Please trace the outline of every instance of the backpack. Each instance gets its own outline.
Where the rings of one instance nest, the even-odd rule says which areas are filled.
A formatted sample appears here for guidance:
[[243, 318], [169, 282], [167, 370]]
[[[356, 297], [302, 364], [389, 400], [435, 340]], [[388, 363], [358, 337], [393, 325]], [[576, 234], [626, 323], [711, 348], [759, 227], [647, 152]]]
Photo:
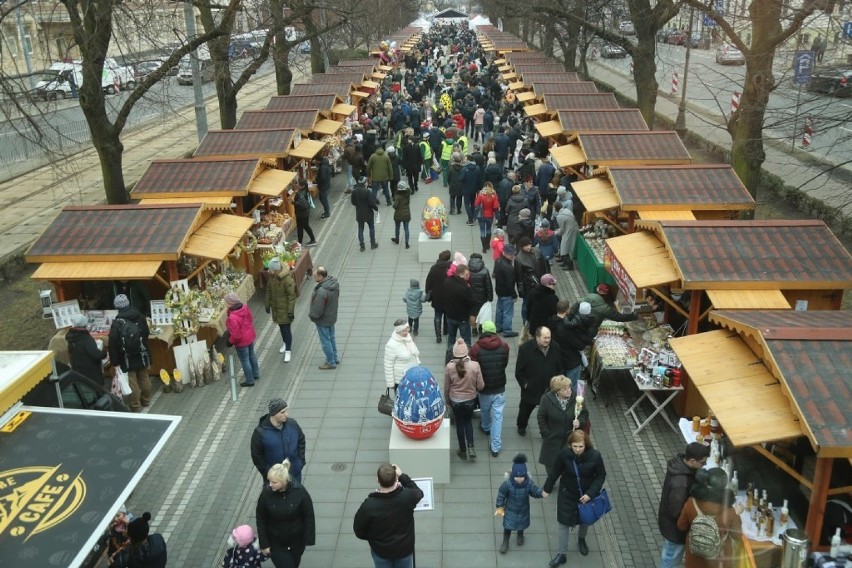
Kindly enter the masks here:
[[694, 498], [692, 500], [698, 515], [692, 522], [687, 537], [687, 541], [690, 552], [694, 555], [709, 559], [713, 559], [717, 558], [721, 551], [722, 545], [722, 540], [719, 528], [714, 517], [707, 515], [702, 512]]
[[120, 323], [119, 335], [124, 353], [125, 364], [129, 370], [131, 358], [141, 358], [146, 368], [149, 363], [148, 353], [138, 324], [129, 320], [121, 318], [114, 320]]

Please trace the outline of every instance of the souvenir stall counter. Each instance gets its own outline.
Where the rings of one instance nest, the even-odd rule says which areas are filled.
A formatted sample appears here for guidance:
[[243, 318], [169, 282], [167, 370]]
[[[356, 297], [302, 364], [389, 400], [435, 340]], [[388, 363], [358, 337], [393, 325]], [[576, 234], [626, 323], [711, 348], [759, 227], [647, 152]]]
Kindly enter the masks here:
[[210, 347], [225, 328], [223, 296], [232, 290], [246, 300], [254, 293], [254, 283], [239, 266], [238, 260], [226, 261], [233, 251], [245, 246], [247, 232], [252, 223], [250, 218], [213, 212], [198, 204], [186, 205], [141, 205], [66, 207], [25, 255], [28, 262], [40, 263], [32, 278], [53, 282], [56, 299], [52, 306], [54, 319], [59, 332], [53, 343], [61, 346], [72, 317], [81, 312], [87, 314], [95, 337], [105, 338], [115, 315], [113, 303], [117, 282], [139, 293], [133, 293], [134, 307], [150, 315], [152, 369], [177, 369], [173, 349], [180, 339], [196, 336]]
[[[844, 311], [750, 310], [721, 310], [710, 313], [711, 321], [725, 328], [670, 340], [671, 345], [712, 411], [709, 420], [701, 417], [708, 413], [696, 414], [700, 432], [693, 432], [692, 420], [684, 420], [682, 430], [687, 438], [707, 434], [700, 429], [715, 420], [735, 448], [750, 448], [771, 462], [779, 470], [794, 479], [793, 484], [807, 499], [807, 512], [798, 518], [815, 550], [824, 550], [825, 543], [821, 543], [826, 501], [834, 496], [849, 493], [848, 476], [832, 476], [833, 468], [848, 468], [852, 453], [851, 425], [846, 393], [852, 392], [852, 314]], [[778, 555], [778, 549], [766, 540], [766, 524], [761, 532], [759, 517], [755, 523], [746, 524], [747, 529], [757, 533], [746, 545], [752, 552], [753, 565], [764, 566], [759, 553], [769, 547]], [[797, 463], [785, 452], [775, 450], [784, 446], [805, 447], [809, 450], [803, 458], [807, 463]], [[795, 495], [771, 495], [767, 497], [776, 507]], [[741, 480], [738, 489], [747, 489]], [[773, 525], [782, 520], [774, 516]], [[780, 530], [775, 529], [771, 533], [774, 537]], [[778, 565], [777, 561], [765, 565]]]
[[587, 227], [585, 232], [581, 232], [576, 239], [573, 255], [577, 269], [580, 273], [589, 290], [593, 290], [600, 284], [615, 286], [616, 282], [605, 266], [605, 252], [604, 237], [599, 236], [603, 233], [595, 233], [592, 227]]
[[[698, 333], [700, 324], [707, 330], [713, 327], [705, 321], [713, 309], [835, 310], [840, 308], [843, 290], [852, 287], [852, 257], [822, 221], [637, 221], [639, 231], [605, 240], [611, 256], [610, 270], [624, 275], [636, 290], [651, 289], [666, 305], [666, 321], [681, 320], [687, 335]], [[687, 375], [684, 379], [684, 396], [675, 401], [676, 410], [683, 416], [705, 413], [707, 405]], [[805, 251], [820, 251], [819, 256]]]

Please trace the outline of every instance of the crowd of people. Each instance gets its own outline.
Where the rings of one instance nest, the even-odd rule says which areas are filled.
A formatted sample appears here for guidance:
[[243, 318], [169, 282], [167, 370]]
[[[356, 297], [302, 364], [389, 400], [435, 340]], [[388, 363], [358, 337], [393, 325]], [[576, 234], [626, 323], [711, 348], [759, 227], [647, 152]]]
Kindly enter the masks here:
[[[517, 532], [516, 546], [523, 546], [531, 521], [529, 498], [547, 498], [558, 484], [555, 506], [559, 547], [549, 566], [566, 564], [571, 530], [577, 528], [577, 549], [582, 556], [589, 553], [586, 539], [590, 525], [581, 523], [579, 509], [600, 495], [606, 480], [604, 458], [592, 445], [590, 414], [582, 399], [584, 356], [604, 318], [626, 322], [637, 317], [614, 309], [614, 290], [603, 284], [582, 298], [559, 298], [554, 264], [571, 271], [581, 205], [571, 192], [572, 177], [561, 172], [550, 160], [547, 140], [539, 138], [516, 102], [509, 101], [495, 64], [478, 45], [473, 31], [453, 26], [436, 26], [423, 36], [366, 103], [342, 154], [348, 189], [355, 212], [359, 250], [366, 251], [365, 227], [373, 250], [378, 248], [375, 223], [382, 199], [394, 212], [394, 244], [410, 248], [411, 197], [427, 184], [442, 184], [451, 215], [463, 215], [469, 227], [478, 224], [481, 250], [469, 254], [444, 250], [430, 269], [423, 287], [413, 278], [402, 297], [407, 317], [396, 320], [384, 350], [384, 385], [393, 396], [406, 370], [422, 363], [416, 340], [425, 303], [432, 306], [435, 342], [447, 344], [442, 393], [454, 419], [460, 461], [476, 461], [474, 414], [479, 411], [479, 430], [486, 435], [490, 456], [500, 457], [511, 347], [505, 340], [520, 336], [513, 326], [515, 306], [520, 298], [523, 336], [518, 343], [514, 373], [519, 388], [517, 434], [525, 437], [534, 411], [542, 444], [538, 459], [548, 475], [540, 487], [529, 473], [524, 455], [516, 455], [496, 496], [497, 513], [503, 517], [502, 555], [509, 551], [511, 532]], [[264, 483], [256, 507], [257, 530], [242, 524], [233, 530], [223, 562], [224, 568], [256, 567], [269, 558], [277, 568], [296, 568], [316, 537], [313, 502], [301, 476], [307, 462], [305, 435], [282, 398], [271, 398], [251, 437], [251, 458]], [[687, 568], [712, 566], [686, 546], [691, 524], [702, 515], [713, 515], [726, 536], [736, 538], [739, 530], [721, 469], [697, 476], [707, 457], [707, 447], [692, 443], [670, 462], [658, 516], [664, 540], [661, 566], [675, 566], [684, 556]], [[368, 495], [353, 518], [354, 535], [368, 542], [375, 566], [412, 567], [414, 558], [414, 510], [424, 493], [396, 464], [384, 463], [377, 468], [377, 489]], [[110, 566], [165, 566], [165, 543], [159, 535], [148, 535], [148, 513], [138, 520], [116, 519]], [[317, 266], [308, 317], [315, 325], [325, 359], [319, 370], [335, 370], [340, 363], [335, 336], [340, 284], [323, 266]], [[291, 361], [296, 292], [291, 271], [273, 258], [264, 306], [281, 333], [284, 363]], [[251, 310], [233, 293], [226, 297], [228, 342], [236, 348], [244, 373], [243, 387], [253, 387], [261, 377], [254, 345], [256, 337]], [[116, 327], [109, 353], [131, 377], [131, 404], [135, 410], [149, 405], [150, 387], [142, 354], [122, 352], [121, 329]], [[307, 186], [296, 193], [298, 240], [308, 235], [307, 247], [317, 243], [310, 225]], [[317, 168], [324, 219], [331, 215], [328, 194], [331, 165], [322, 157]], [[123, 295], [115, 298], [120, 318], [136, 323], [147, 340], [145, 320]], [[77, 336], [72, 361], [103, 356], [99, 347]]]

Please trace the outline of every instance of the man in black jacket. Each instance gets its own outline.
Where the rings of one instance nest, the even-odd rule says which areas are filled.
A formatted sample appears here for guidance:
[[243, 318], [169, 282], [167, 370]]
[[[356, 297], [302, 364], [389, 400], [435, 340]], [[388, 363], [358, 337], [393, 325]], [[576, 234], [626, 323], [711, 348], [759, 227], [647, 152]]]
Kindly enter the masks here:
[[358, 227], [358, 238], [361, 252], [365, 251], [364, 234], [364, 225], [368, 225], [371, 244], [371, 250], [378, 247], [375, 233], [374, 212], [378, 211], [378, 202], [366, 185], [367, 180], [363, 176], [357, 180], [355, 188], [352, 193], [350, 199], [352, 204], [356, 210], [356, 219]]
[[454, 346], [457, 333], [462, 337], [467, 345], [471, 346], [472, 333], [469, 316], [474, 306], [473, 295], [468, 282], [470, 274], [467, 266], [462, 264], [456, 267], [455, 274], [444, 281], [444, 305], [448, 329], [448, 346]]
[[417, 504], [423, 497], [423, 492], [410, 477], [402, 472], [398, 466], [385, 463], [378, 468], [377, 479], [380, 487], [366, 498], [356, 513], [353, 524], [354, 533], [358, 538], [369, 542], [375, 567], [389, 566], [413, 568], [415, 538], [414, 511]]
[[687, 533], [677, 528], [677, 522], [684, 505], [689, 496], [690, 490], [695, 481], [696, 472], [705, 464], [710, 452], [709, 447], [697, 442], [693, 442], [688, 445], [684, 454], [679, 454], [669, 460], [662, 490], [658, 518], [659, 527], [664, 539], [662, 548], [660, 568], [674, 568], [682, 564]]
[[519, 333], [512, 330], [512, 325], [514, 309], [514, 303], [517, 299], [517, 275], [514, 265], [514, 261], [516, 250], [512, 245], [508, 244], [504, 246], [501, 257], [496, 260], [494, 269], [495, 289], [497, 300], [495, 321], [498, 333], [502, 332], [504, 337], [516, 337]]
[[551, 378], [561, 373], [561, 354], [559, 348], [551, 345], [551, 332], [549, 328], [542, 326], [536, 330], [535, 338], [528, 341], [519, 347], [516, 363], [515, 377], [521, 389], [521, 396], [517, 421], [518, 435], [525, 436], [529, 418], [548, 388]]
[[436, 336], [436, 343], [442, 343], [442, 334], [447, 334], [447, 326], [446, 319], [444, 315], [444, 299], [443, 286], [446, 279], [446, 273], [451, 263], [451, 250], [445, 250], [440, 253], [436, 262], [430, 269], [425, 282], [425, 293], [431, 303], [434, 310], [434, 328]]
[[582, 362], [581, 351], [594, 342], [594, 337], [591, 333], [591, 328], [594, 323], [594, 318], [590, 314], [590, 307], [588, 303], [581, 304], [579, 312], [569, 317], [568, 314], [571, 303], [567, 300], [562, 300], [557, 303], [557, 313], [548, 320], [547, 326], [551, 329], [553, 342], [560, 348], [563, 374], [572, 381], [572, 391], [576, 392], [577, 385], [582, 369]]
[[496, 324], [491, 321], [484, 321], [482, 325], [482, 335], [469, 351], [470, 359], [479, 363], [485, 387], [478, 394], [481, 412], [480, 429], [489, 435], [491, 455], [497, 458], [502, 447], [502, 426], [505, 404], [506, 370], [509, 359], [509, 345], [496, 335]]
[[130, 386], [132, 391], [129, 400], [130, 409], [134, 412], [140, 412], [143, 407], [150, 406], [151, 390], [151, 383], [147, 368], [150, 364], [150, 350], [148, 344], [148, 340], [150, 333], [145, 316], [137, 309], [130, 305], [130, 299], [124, 294], [120, 294], [114, 298], [114, 305], [118, 312], [112, 323], [107, 344], [112, 365], [118, 365], [123, 372], [127, 373]]

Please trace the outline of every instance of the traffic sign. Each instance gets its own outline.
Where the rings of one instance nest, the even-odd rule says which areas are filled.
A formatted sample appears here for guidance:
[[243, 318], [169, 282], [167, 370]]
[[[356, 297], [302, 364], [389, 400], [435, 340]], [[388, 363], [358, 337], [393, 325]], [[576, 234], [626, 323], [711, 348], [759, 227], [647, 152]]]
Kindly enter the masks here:
[[848, 21], [843, 24], [843, 35], [845, 39], [852, 39], [852, 21]]
[[803, 85], [809, 82], [813, 71], [815, 62], [814, 53], [811, 51], [797, 51], [795, 55], [794, 74], [793, 82], [797, 85]]

